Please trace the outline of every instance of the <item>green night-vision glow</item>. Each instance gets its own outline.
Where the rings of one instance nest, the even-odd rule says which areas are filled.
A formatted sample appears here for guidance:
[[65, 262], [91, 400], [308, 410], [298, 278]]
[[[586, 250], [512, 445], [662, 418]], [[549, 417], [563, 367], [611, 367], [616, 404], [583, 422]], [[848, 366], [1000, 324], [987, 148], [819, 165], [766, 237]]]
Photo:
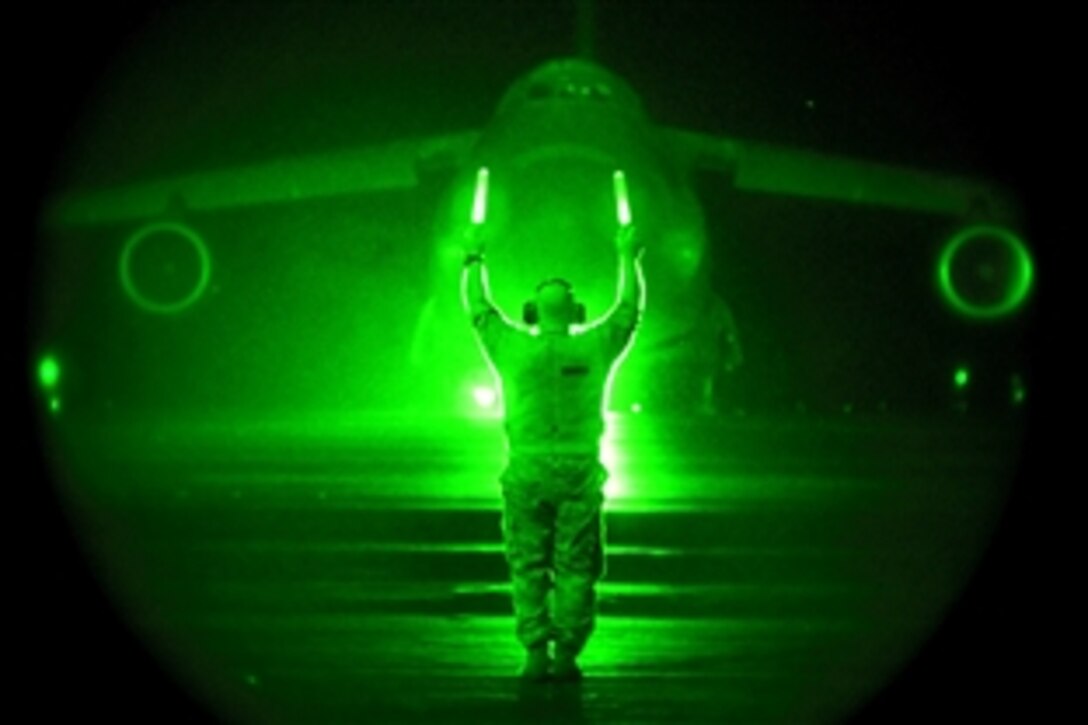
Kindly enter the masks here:
[[40, 383], [43, 388], [50, 389], [55, 388], [59, 382], [61, 371], [60, 363], [54, 355], [46, 355], [40, 361], [38, 367], [38, 378]]
[[498, 396], [494, 388], [487, 386], [476, 386], [472, 392], [473, 398], [477, 405], [483, 408], [490, 408], [496, 404]]
[[[459, 293], [468, 241], [481, 243], [496, 309], [518, 325], [541, 279], [570, 278], [589, 325], [624, 307], [617, 294], [631, 261], [620, 244], [637, 232], [642, 314], [634, 338], [605, 377], [601, 448], [605, 568], [596, 629], [581, 661], [588, 676], [572, 710], [549, 687], [531, 719], [564, 721], [606, 712], [611, 720], [695, 721], [698, 707], [716, 710], [706, 721], [764, 722], [836, 721], [886, 682], [927, 637], [977, 561], [1005, 499], [1031, 377], [1017, 325], [962, 323], [1013, 316], [1031, 295], [1034, 265], [1024, 240], [1001, 226], [961, 225], [984, 184], [778, 145], [756, 97], [742, 128], [768, 128], [766, 142], [651, 119], [639, 97], [665, 99], [660, 88], [637, 89], [586, 56], [529, 67], [494, 116], [496, 98], [466, 91], [520, 69], [505, 56], [474, 81], [472, 63], [447, 69], [391, 34], [386, 45], [405, 53], [380, 64], [359, 29], [395, 32], [399, 22], [373, 22], [371, 3], [318, 3], [268, 14], [199, 2], [117, 57], [118, 73], [87, 109], [43, 225], [39, 328], [20, 375], [50, 447], [60, 491], [76, 502], [86, 546], [120, 610], [194, 698], [231, 714], [252, 702], [255, 722], [380, 722], [485, 720], [508, 699], [496, 685], [521, 663], [503, 544], [505, 381], [484, 357]], [[556, 381], [587, 375], [574, 356], [584, 338], [547, 347]], [[537, 28], [537, 9], [498, 2], [499, 19]], [[416, 10], [405, 11], [403, 26], [426, 41]], [[837, 101], [834, 118], [857, 116]]]
[[616, 202], [617, 221], [620, 226], [626, 226], [630, 224], [632, 219], [626, 180], [625, 173], [621, 170], [616, 170], [613, 176], [614, 194]]
[[1022, 379], [1019, 375], [1013, 375], [1010, 382], [1011, 394], [1011, 402], [1015, 405], [1022, 405], [1026, 399], [1027, 395], [1026, 387]]
[[51, 354], [46, 354], [38, 360], [37, 373], [38, 383], [47, 396], [47, 410], [54, 415], [59, 414], [61, 407], [61, 402], [58, 390], [61, 377], [61, 365], [56, 356]]
[[485, 167], [481, 167], [477, 173], [473, 202], [471, 218], [473, 223], [478, 225], [483, 224], [486, 218], [486, 214], [489, 174], [489, 170]]
[[[999, 318], [1012, 313], [1022, 306], [1031, 291], [1034, 274], [1034, 264], [1025, 243], [1013, 232], [1003, 227], [988, 225], [976, 225], [961, 230], [946, 243], [939, 257], [937, 268], [937, 284], [943, 298], [956, 312], [968, 318], [982, 320]], [[982, 287], [987, 294], [969, 291], [968, 286]], [[968, 267], [966, 271], [958, 268], [962, 266]]]
[[[119, 270], [121, 286], [131, 301], [146, 312], [169, 315], [178, 314], [191, 307], [205, 294], [211, 277], [211, 256], [206, 244], [199, 234], [187, 226], [174, 222], [155, 222], [142, 227], [127, 240], [120, 257]], [[141, 279], [150, 275], [140, 272], [140, 256], [151, 253], [160, 258], [152, 261], [160, 285], [171, 288], [164, 294], [150, 291]], [[178, 267], [191, 267], [190, 273], [179, 272]], [[156, 245], [167, 249], [155, 249]], [[179, 253], [179, 248], [187, 251]]]
[[970, 381], [970, 372], [969, 368], [961, 366], [956, 369], [953, 376], [953, 380], [956, 387], [960, 389], [966, 388]]

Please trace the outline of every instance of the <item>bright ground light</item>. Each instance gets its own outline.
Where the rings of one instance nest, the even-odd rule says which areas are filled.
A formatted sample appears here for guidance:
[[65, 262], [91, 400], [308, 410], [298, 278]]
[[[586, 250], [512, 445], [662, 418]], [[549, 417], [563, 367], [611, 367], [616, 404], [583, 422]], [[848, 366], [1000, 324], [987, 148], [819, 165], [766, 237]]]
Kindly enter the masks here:
[[477, 405], [483, 408], [490, 408], [494, 406], [497, 400], [497, 395], [495, 390], [488, 386], [475, 386], [472, 392], [473, 398]]
[[51, 355], [46, 355], [40, 360], [38, 368], [38, 375], [40, 383], [44, 388], [52, 388], [56, 386], [59, 381], [60, 375], [60, 367], [59, 363], [55, 357]]

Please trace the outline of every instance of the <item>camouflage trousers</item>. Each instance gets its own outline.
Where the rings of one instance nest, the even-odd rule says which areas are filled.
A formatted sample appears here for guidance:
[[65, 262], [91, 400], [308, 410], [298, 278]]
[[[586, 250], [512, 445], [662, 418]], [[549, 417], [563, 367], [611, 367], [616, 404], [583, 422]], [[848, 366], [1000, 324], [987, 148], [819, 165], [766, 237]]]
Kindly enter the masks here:
[[527, 648], [553, 641], [560, 647], [573, 654], [581, 652], [594, 628], [596, 609], [595, 585], [604, 574], [602, 503], [607, 472], [596, 458], [588, 456], [513, 455], [501, 479], [505, 507], [502, 523], [506, 559], [510, 569], [517, 638]]

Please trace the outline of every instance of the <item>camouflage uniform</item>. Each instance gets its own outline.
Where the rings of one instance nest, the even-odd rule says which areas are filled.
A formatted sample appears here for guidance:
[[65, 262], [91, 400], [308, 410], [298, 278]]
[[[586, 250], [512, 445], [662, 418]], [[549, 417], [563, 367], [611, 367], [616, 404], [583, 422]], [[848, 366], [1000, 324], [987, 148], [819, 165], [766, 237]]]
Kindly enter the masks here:
[[510, 324], [493, 308], [474, 319], [483, 346], [502, 381], [510, 462], [501, 477], [505, 507], [502, 526], [507, 560], [511, 571], [517, 637], [528, 649], [551, 640], [573, 655], [581, 651], [594, 628], [595, 586], [604, 573], [602, 513], [603, 486], [608, 474], [599, 461], [599, 440], [604, 431], [602, 405], [605, 385], [612, 368], [631, 340], [637, 320], [636, 309], [621, 303], [605, 321], [572, 334], [531, 333]]

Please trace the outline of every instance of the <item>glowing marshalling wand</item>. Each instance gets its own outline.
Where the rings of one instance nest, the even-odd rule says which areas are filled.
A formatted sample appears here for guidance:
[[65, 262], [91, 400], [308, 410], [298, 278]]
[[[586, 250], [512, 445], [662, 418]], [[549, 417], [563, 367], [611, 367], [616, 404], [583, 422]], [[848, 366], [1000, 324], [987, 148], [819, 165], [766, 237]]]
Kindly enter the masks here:
[[628, 226], [631, 222], [631, 213], [626, 181], [625, 175], [622, 170], [616, 170], [613, 175], [613, 182], [614, 194], [616, 201], [616, 207], [617, 219], [620, 226]]
[[489, 171], [486, 167], [480, 167], [477, 173], [474, 198], [472, 210], [472, 223], [478, 225], [482, 224], [486, 218], [487, 195], [488, 191]]

